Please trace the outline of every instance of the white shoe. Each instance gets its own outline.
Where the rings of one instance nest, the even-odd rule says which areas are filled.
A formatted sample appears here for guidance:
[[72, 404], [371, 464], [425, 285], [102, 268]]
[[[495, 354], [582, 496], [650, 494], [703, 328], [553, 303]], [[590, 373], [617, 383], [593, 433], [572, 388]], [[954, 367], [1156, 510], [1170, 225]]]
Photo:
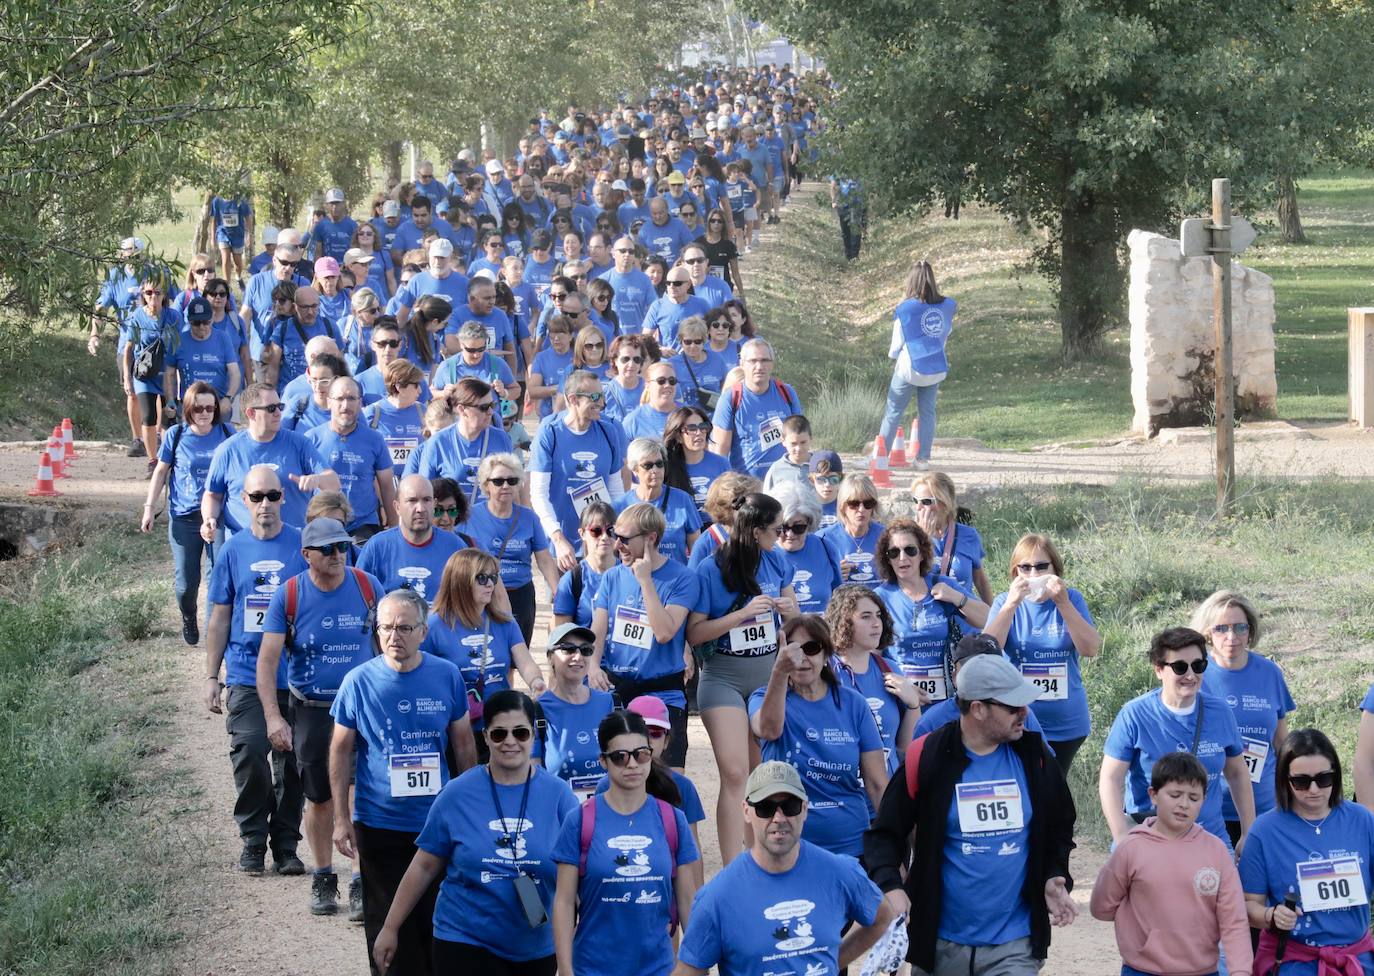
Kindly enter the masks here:
[[914, 470], [921, 472], [928, 471], [930, 468], [930, 462], [927, 460], [920, 460], [918, 459], [913, 462], [912, 466]]

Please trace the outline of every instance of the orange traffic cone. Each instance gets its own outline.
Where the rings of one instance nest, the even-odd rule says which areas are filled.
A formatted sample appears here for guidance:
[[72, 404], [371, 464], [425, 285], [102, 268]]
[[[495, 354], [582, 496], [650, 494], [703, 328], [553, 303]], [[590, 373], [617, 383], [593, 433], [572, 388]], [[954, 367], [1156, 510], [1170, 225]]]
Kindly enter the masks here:
[[889, 472], [889, 466], [886, 445], [880, 434], [875, 440], [868, 473], [875, 486], [879, 488], [891, 488], [892, 484]]
[[888, 464], [891, 469], [905, 468], [908, 464], [905, 448], [904, 428], [899, 426], [894, 437], [894, 441], [888, 459]]
[[64, 464], [81, 457], [75, 450], [74, 445], [74, 430], [72, 422], [70, 418], [64, 418], [61, 427], [61, 431], [64, 448]]
[[40, 453], [39, 466], [34, 488], [26, 494], [30, 496], [57, 496], [61, 494], [54, 486], [50, 454], [45, 448]]
[[68, 477], [63, 464], [63, 448], [59, 432], [61, 428], [54, 428], [54, 432], [47, 441], [47, 449], [50, 459], [53, 477], [57, 479]]

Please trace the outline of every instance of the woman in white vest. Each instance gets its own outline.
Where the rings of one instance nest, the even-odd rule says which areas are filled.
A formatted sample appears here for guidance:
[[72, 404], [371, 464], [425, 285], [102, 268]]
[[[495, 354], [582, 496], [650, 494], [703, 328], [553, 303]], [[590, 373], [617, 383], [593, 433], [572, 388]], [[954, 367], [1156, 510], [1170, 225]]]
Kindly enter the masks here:
[[895, 310], [889, 356], [895, 363], [881, 429], [883, 441], [890, 449], [896, 428], [901, 423], [914, 393], [917, 401], [915, 464], [918, 470], [927, 470], [935, 431], [937, 390], [949, 370], [946, 348], [957, 306], [955, 300], [940, 295], [930, 263], [921, 259], [914, 263], [905, 282], [905, 299]]

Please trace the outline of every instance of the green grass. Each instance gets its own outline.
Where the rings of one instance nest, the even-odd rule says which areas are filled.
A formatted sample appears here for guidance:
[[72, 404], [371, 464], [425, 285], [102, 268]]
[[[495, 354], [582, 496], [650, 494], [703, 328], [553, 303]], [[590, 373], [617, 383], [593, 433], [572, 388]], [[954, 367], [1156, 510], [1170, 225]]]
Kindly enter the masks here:
[[157, 702], [162, 669], [156, 660], [136, 660], [129, 647], [157, 632], [159, 615], [170, 599], [157, 537], [120, 534], [94, 537], [78, 549], [8, 575], [11, 588], [0, 602], [0, 805], [0, 973], [64, 976], [100, 972], [110, 976], [169, 972], [166, 949], [178, 934], [167, 922], [169, 890], [178, 874], [168, 867], [169, 851], [163, 831], [149, 829], [156, 799], [169, 791], [168, 775], [149, 759], [166, 744], [166, 719]]
[[[1128, 432], [1131, 419], [1128, 329], [1123, 327], [1106, 335], [1101, 356], [1092, 363], [1061, 364], [1058, 320], [1047, 281], [1021, 271], [1037, 238], [1020, 233], [992, 211], [969, 206], [959, 221], [904, 216], [872, 221], [859, 262], [845, 268], [837, 225], [828, 205], [817, 206], [815, 194], [804, 194], [788, 209], [782, 243], [746, 260], [750, 303], [761, 331], [778, 344], [781, 375], [796, 384], [822, 441], [843, 450], [858, 450], [876, 431], [876, 422], [863, 431], [845, 409], [835, 409], [836, 390], [851, 382], [861, 414], [870, 414], [883, 397], [892, 364], [886, 357], [893, 309], [900, 300], [902, 282], [913, 258], [931, 260], [942, 290], [961, 304], [950, 346], [951, 372], [939, 391], [939, 436], [977, 438], [993, 447], [1022, 449], [1038, 444], [1108, 438]], [[1275, 277], [1277, 361], [1280, 417], [1294, 421], [1334, 423], [1346, 416], [1346, 307], [1363, 303], [1374, 264], [1374, 172], [1355, 170], [1324, 174], [1302, 182], [1299, 199], [1309, 244], [1280, 245], [1270, 226], [1242, 260]]]

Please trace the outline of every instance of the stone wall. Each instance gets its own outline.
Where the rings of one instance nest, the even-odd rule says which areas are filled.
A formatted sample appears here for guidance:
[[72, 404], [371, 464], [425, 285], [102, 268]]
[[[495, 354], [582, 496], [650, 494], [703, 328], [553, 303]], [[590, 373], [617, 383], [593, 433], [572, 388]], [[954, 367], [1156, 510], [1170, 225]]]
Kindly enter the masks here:
[[[1182, 258], [1179, 240], [1135, 229], [1129, 236], [1130, 265], [1131, 385], [1135, 431], [1152, 437], [1162, 428], [1209, 424], [1213, 421], [1215, 337], [1213, 320], [1211, 258]], [[1233, 261], [1232, 266], [1232, 367], [1237, 418], [1274, 417], [1277, 391], [1274, 358], [1274, 292], [1271, 277]]]

